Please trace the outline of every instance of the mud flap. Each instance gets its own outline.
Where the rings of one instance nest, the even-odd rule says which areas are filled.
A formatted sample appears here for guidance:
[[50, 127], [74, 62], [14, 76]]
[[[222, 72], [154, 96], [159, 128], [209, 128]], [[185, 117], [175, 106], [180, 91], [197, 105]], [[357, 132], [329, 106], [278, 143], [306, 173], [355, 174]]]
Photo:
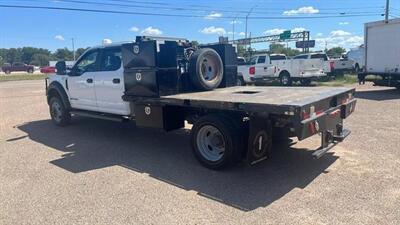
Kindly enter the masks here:
[[249, 123], [249, 130], [250, 128], [249, 134], [247, 154], [246, 161], [251, 165], [253, 165], [268, 158], [271, 152], [272, 138], [272, 128], [269, 120], [265, 118], [257, 117], [251, 117]]

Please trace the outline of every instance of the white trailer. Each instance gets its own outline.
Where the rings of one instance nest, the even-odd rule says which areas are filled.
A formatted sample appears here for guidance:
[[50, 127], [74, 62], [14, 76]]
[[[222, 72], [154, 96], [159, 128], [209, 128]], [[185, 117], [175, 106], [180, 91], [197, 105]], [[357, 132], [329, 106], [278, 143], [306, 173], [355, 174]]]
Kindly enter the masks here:
[[400, 87], [400, 19], [391, 19], [393, 20], [371, 22], [365, 24], [365, 72], [363, 72], [363, 76], [370, 74], [382, 76], [382, 80], [377, 80], [376, 85], [393, 86]]

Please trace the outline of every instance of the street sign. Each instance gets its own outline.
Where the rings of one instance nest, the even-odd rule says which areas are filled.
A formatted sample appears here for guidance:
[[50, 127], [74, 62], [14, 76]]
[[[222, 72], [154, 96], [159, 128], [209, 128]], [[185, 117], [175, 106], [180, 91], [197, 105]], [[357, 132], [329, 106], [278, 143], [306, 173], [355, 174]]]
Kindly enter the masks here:
[[315, 40], [310, 40], [308, 41], [297, 41], [296, 44], [296, 48], [311, 48], [315, 47]]
[[280, 40], [285, 40], [290, 39], [291, 35], [291, 31], [289, 30], [285, 31], [284, 32], [280, 34]]

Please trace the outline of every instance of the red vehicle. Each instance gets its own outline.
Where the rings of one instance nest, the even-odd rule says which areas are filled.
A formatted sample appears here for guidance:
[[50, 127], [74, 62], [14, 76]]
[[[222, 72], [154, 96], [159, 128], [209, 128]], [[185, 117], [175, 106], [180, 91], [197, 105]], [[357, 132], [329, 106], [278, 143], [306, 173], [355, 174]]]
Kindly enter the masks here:
[[23, 63], [17, 62], [15, 63], [12, 64], [12, 65], [8, 63], [5, 63], [1, 69], [7, 74], [10, 74], [12, 72], [24, 72], [33, 73], [34, 71], [34, 66], [32, 65], [28, 65]]
[[51, 66], [45, 66], [47, 67], [42, 67], [40, 70], [40, 72], [45, 74], [52, 73], [56, 73], [56, 68]]

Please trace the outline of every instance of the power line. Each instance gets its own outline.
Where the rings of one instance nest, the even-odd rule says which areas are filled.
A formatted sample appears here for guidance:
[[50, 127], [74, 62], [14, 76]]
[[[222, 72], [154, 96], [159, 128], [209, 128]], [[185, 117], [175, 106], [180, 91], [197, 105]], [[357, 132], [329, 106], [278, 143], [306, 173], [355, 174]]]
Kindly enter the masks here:
[[[174, 17], [193, 18], [203, 18], [205, 15], [183, 14], [169, 14], [161, 13], [139, 12], [124, 11], [112, 10], [90, 9], [82, 8], [58, 7], [42, 6], [18, 5], [8, 5], [0, 4], [0, 8], [7, 8], [30, 9], [39, 9], [48, 10], [71, 11], [77, 11], [86, 12], [101, 13], [118, 14], [131, 15], [154, 16]], [[259, 20], [266, 19], [281, 20], [302, 19], [312, 19], [335, 18], [343, 18], [354, 17], [377, 16], [382, 16], [383, 14], [372, 13], [368, 14], [359, 14], [356, 13], [352, 14], [341, 14], [337, 15], [315, 16], [258, 16], [248, 17], [248, 19], [261, 19]], [[232, 19], [236, 18], [241, 19], [245, 19], [244, 16], [221, 16], [214, 19]]]
[[[159, 6], [157, 2], [146, 2], [148, 3], [152, 3], [152, 5], [138, 5], [126, 4], [126, 2], [131, 2], [143, 4], [141, 1], [112, 1], [115, 2], [124, 2], [124, 4], [119, 3], [97, 2], [86, 1], [78, 0], [60, 0], [57, 2], [62, 2], [80, 4], [92, 5], [105, 6], [109, 6], [124, 7], [135, 8], [156, 9], [160, 9], [180, 11], [187, 11], [194, 12], [192, 11], [203, 12], [213, 12], [236, 13], [248, 14], [248, 10], [237, 10], [215, 9], [206, 8], [201, 9], [197, 8], [177, 7]], [[321, 15], [328, 15], [349, 14], [357, 14], [372, 13], [376, 13], [376, 11], [371, 12], [371, 11], [342, 11], [338, 12], [320, 12], [316, 14]], [[283, 8], [279, 9], [275, 8], [276, 9], [265, 9], [268, 11], [255, 11], [258, 9], [254, 9], [253, 15], [256, 14], [264, 14], [266, 13], [271, 14], [271, 12], [277, 12], [282, 13], [282, 11], [287, 10]], [[34, 0], [18, 0], [20, 1], [33, 2], [37, 3], [39, 0], [32, 1]], [[350, 8], [332, 8], [329, 10], [336, 9], [352, 9]], [[352, 8], [355, 9], [361, 9], [359, 8]], [[171, 5], [170, 3], [166, 5]]]

